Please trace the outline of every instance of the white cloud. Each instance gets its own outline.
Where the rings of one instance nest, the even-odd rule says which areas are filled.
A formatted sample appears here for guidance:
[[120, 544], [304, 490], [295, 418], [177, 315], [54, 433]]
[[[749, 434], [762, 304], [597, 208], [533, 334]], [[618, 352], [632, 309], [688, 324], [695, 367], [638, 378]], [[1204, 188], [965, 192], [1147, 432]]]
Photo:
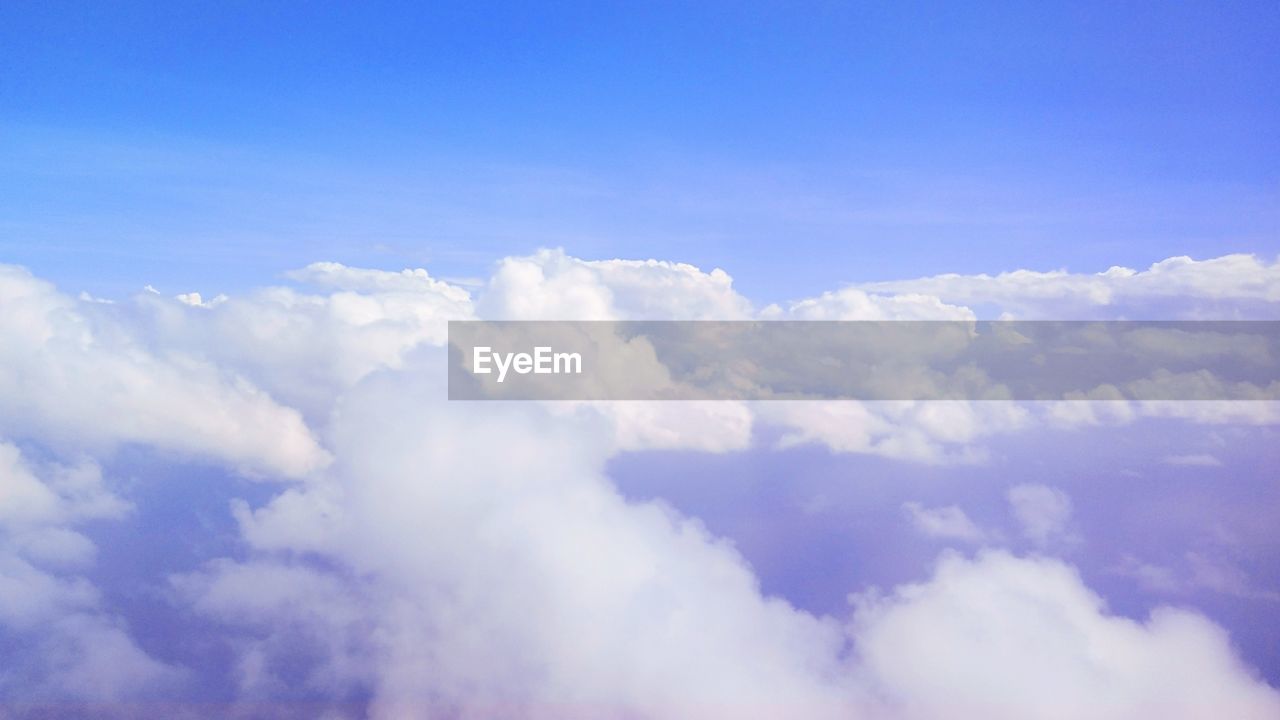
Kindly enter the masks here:
[[1072, 504], [1070, 498], [1062, 491], [1048, 486], [1036, 484], [1021, 484], [1008, 489], [1007, 497], [1015, 518], [1018, 522], [1024, 535], [1033, 542], [1042, 546], [1057, 540], [1067, 539], [1072, 512]]
[[[250, 707], [306, 689], [320, 704], [337, 706], [350, 694], [374, 682], [376, 667], [372, 665], [378, 644], [376, 612], [380, 609], [366, 604], [359, 586], [347, 583], [329, 573], [297, 565], [266, 559], [243, 563], [215, 560], [203, 572], [174, 578], [174, 588], [200, 614], [220, 618], [232, 626], [239, 657], [232, 670], [240, 702]], [[306, 661], [298, 659], [298, 645], [317, 648]]]
[[0, 442], [0, 538], [21, 557], [40, 563], [64, 567], [79, 567], [89, 564], [97, 550], [90, 541], [69, 527], [84, 520], [99, 519], [119, 519], [129, 512], [131, 506], [106, 489], [98, 465], [86, 460], [72, 466], [51, 465], [39, 468], [42, 479], [13, 444]]
[[1280, 303], [1280, 260], [1268, 262], [1253, 255], [1239, 254], [1198, 261], [1184, 256], [1167, 258], [1141, 271], [1117, 266], [1096, 274], [1071, 273], [1065, 270], [1048, 271], [1017, 270], [996, 275], [969, 275], [947, 274], [910, 280], [856, 284], [856, 290], [887, 295], [918, 294], [966, 305], [992, 305], [1023, 318], [1080, 319], [1099, 317], [1099, 309], [1110, 308], [1128, 312], [1151, 313], [1153, 308], [1163, 308], [1166, 319], [1173, 310], [1180, 317], [1236, 317], [1242, 310], [1248, 315], [1256, 315], [1254, 303]]
[[[763, 595], [742, 559], [695, 522], [659, 505], [623, 502], [601, 473], [612, 447], [609, 432], [581, 415], [549, 416], [535, 405], [446, 406], [430, 403], [429, 372], [372, 376], [345, 400], [334, 446], [339, 459], [324, 482], [294, 490], [265, 508], [242, 516], [247, 537], [268, 554], [291, 548], [332, 558], [343, 570], [337, 575], [286, 582], [299, 568], [271, 570], [272, 578], [250, 581], [261, 569], [222, 562], [186, 582], [202, 612], [242, 626], [318, 613], [310, 634], [349, 638], [356, 622], [372, 646], [341, 646], [315, 677], [352, 677], [350, 667], [367, 667], [375, 688], [374, 717], [397, 717], [426, 703], [464, 715], [502, 707], [517, 715], [551, 718], [582, 707], [588, 715], [783, 717], [878, 717], [894, 720], [977, 716], [999, 718], [1140, 717], [1167, 700], [1188, 718], [1202, 716], [1205, 708], [1229, 707], [1240, 718], [1271, 717], [1278, 696], [1241, 666], [1220, 628], [1192, 613], [1160, 609], [1146, 624], [1111, 616], [1066, 564], [992, 553], [971, 561], [945, 556], [934, 579], [861, 604], [846, 636], [831, 619], [815, 617]], [[1033, 537], [1056, 538], [1067, 525], [1066, 496], [1043, 486], [1022, 486], [1011, 493]], [[977, 537], [963, 513], [919, 507], [916, 516], [944, 535]], [[273, 649], [256, 649], [256, 683], [272, 665]], [[342, 577], [358, 577], [358, 599], [354, 599]]]
[[706, 272], [692, 265], [653, 260], [613, 260], [587, 261], [568, 256], [559, 250], [542, 250], [528, 257], [509, 257], [500, 262], [478, 304], [478, 314], [488, 319], [594, 320], [625, 319], [747, 319], [753, 314], [750, 302], [733, 290], [731, 277], [719, 268]]
[[1068, 428], [1084, 426], [1121, 426], [1131, 424], [1144, 418], [1170, 418], [1203, 425], [1272, 425], [1280, 423], [1280, 403], [1274, 401], [1254, 400], [1143, 401], [1133, 402], [1118, 399], [1119, 393], [1113, 390], [1102, 390], [1083, 397], [1060, 402], [1039, 403], [1035, 404], [1045, 422], [1053, 427]]
[[[371, 716], [395, 718], [430, 710], [465, 717], [504, 711], [524, 716], [751, 717], [1015, 718], [1189, 716], [1275, 717], [1276, 693], [1251, 677], [1233, 654], [1222, 630], [1192, 613], [1161, 610], [1143, 624], [1111, 616], [1066, 564], [993, 553], [971, 560], [946, 555], [933, 579], [862, 601], [849, 628], [766, 595], [743, 557], [699, 522], [662, 504], [627, 501], [605, 475], [606, 461], [620, 450], [660, 447], [721, 451], [746, 447], [756, 417], [783, 428], [782, 446], [815, 441], [840, 451], [935, 462], [979, 461], [981, 438], [1025, 428], [1034, 418], [1025, 408], [1007, 403], [802, 403], [543, 406], [531, 403], [449, 403], [443, 400], [443, 323], [450, 318], [752, 317], [752, 309], [724, 273], [657, 261], [583, 261], [550, 251], [504, 261], [474, 307], [469, 293], [419, 271], [387, 272], [316, 263], [291, 276], [328, 294], [275, 288], [217, 302], [150, 295], [114, 305], [72, 302], [20, 270], [0, 269], [0, 362], [24, 380], [0, 384], [1, 432], [77, 454], [134, 442], [213, 459], [256, 472], [306, 477], [259, 507], [233, 502], [247, 557], [214, 561], [173, 580], [180, 599], [228, 631], [238, 687], [247, 699], [274, 697], [296, 679], [298, 647], [309, 649], [301, 681], [316, 692], [372, 694]], [[128, 507], [104, 489], [96, 465], [71, 463], [62, 472], [35, 472], [11, 446], [0, 444], [0, 485], [14, 502], [0, 505], [0, 622], [44, 643], [26, 666], [0, 671], [5, 690], [48, 682], [108, 700], [174, 681], [178, 672], [140, 650], [93, 586], [61, 569], [93, 561], [74, 525], [82, 517], [119, 517]], [[916, 317], [968, 311], [923, 297], [883, 298], [858, 290], [829, 294], [797, 307], [796, 315]], [[1024, 533], [1039, 545], [1070, 537], [1070, 499], [1050, 487], [1023, 484], [1008, 497]], [[984, 533], [958, 508], [908, 504], [904, 512], [923, 533], [977, 542]]]
[[96, 451], [131, 442], [149, 444], [176, 451], [223, 460], [251, 472], [299, 477], [315, 469], [328, 459], [296, 412], [280, 405], [241, 377], [186, 354], [150, 349], [151, 338], [136, 336], [130, 327], [90, 310], [110, 313], [114, 307], [73, 301], [18, 267], [0, 266], [0, 364], [6, 371], [0, 374], [0, 436], [32, 438], [67, 449]]
[[960, 464], [981, 462], [987, 457], [976, 441], [991, 434], [1016, 431], [1027, 426], [1030, 416], [1026, 409], [1011, 403], [959, 402], [870, 402], [840, 401], [806, 402], [775, 401], [753, 404], [760, 421], [785, 429], [778, 446], [784, 448], [813, 443], [824, 445], [834, 452], [868, 454], [934, 464]]
[[201, 294], [197, 292], [191, 292], [180, 294], [175, 296], [176, 300], [186, 305], [194, 307], [209, 308], [215, 307], [229, 299], [225, 294], [219, 294], [210, 300], [206, 301], [202, 298]]
[[1253, 678], [1235, 656], [1225, 632], [1196, 613], [1161, 607], [1143, 623], [1109, 614], [1100, 598], [1086, 587], [1071, 566], [1048, 559], [1023, 560], [1002, 552], [986, 552], [971, 561], [955, 554], [945, 554], [928, 582], [900, 587], [887, 597], [863, 596], [852, 626], [862, 670], [897, 706], [889, 716], [901, 720], [930, 720], [938, 717], [1025, 720], [1130, 720], [1148, 717], [1195, 720], [1217, 716], [1258, 720], [1280, 716], [1280, 693]]
[[289, 274], [290, 278], [329, 290], [328, 294], [310, 294], [287, 288], [267, 288], [199, 307], [154, 296], [135, 297], [134, 304], [147, 333], [169, 347], [233, 368], [285, 403], [303, 410], [309, 419], [323, 418], [340, 392], [378, 369], [399, 367], [408, 354], [443, 346], [447, 336], [447, 320], [473, 319], [472, 301], [466, 290], [432, 278], [422, 269], [394, 272], [353, 268], [334, 263], [315, 263]]
[[181, 672], [153, 658], [136, 645], [121, 622], [101, 607], [99, 592], [86, 578], [65, 572], [83, 568], [92, 562], [96, 549], [90, 540], [70, 527], [85, 520], [122, 517], [130, 508], [104, 488], [98, 467], [87, 461], [75, 466], [42, 466], [40, 476], [14, 445], [0, 442], [0, 639], [0, 694], [10, 706], [49, 703], [56, 707], [68, 701], [87, 700], [99, 703], [133, 698], [139, 693], [172, 686], [181, 679]]
[[934, 296], [912, 293], [889, 295], [870, 294], [856, 288], [850, 287], [791, 304], [785, 316], [777, 311], [767, 314], [775, 317], [802, 320], [853, 320], [876, 321], [899, 320], [941, 320], [964, 321], [976, 319], [974, 313], [968, 308], [944, 303]]
[[628, 402], [624, 403], [593, 403], [592, 411], [611, 421], [615, 429], [616, 445], [619, 450], [687, 449], [708, 452], [724, 452], [747, 449], [751, 444], [754, 416], [747, 404], [734, 402]]
[[928, 537], [957, 540], [968, 542], [982, 542], [988, 535], [970, 519], [959, 507], [951, 506], [928, 508], [917, 502], [906, 502], [902, 507], [908, 519], [917, 531]]
[[[712, 537], [698, 524], [659, 505], [626, 503], [601, 473], [613, 443], [609, 431], [586, 417], [552, 417], [535, 405], [448, 405], [434, 401], [429, 372], [373, 376], [347, 398], [333, 436], [338, 459], [328, 478], [341, 502], [302, 501], [327, 485], [308, 487], [244, 519], [248, 538], [269, 539], [271, 549], [292, 546], [321, 552], [349, 568], [369, 597], [362, 621], [374, 623], [369, 636], [383, 639], [370, 661], [376, 675], [374, 717], [397, 717], [428, 702], [466, 714], [509, 704], [532, 717], [555, 716], [567, 707], [594, 708], [593, 714], [700, 718], [708, 707], [723, 707], [735, 716], [774, 717], [773, 707], [806, 707], [813, 717], [837, 717], [850, 701], [849, 679], [841, 679], [838, 650], [843, 641], [839, 627], [761, 595], [750, 571], [734, 551]], [[196, 587], [224, 587], [235, 566], [214, 565]], [[298, 519], [308, 512], [332, 513], [329, 536], [315, 533], [316, 522]], [[224, 601], [197, 600], [213, 616], [235, 621]], [[270, 585], [257, 595], [263, 603], [279, 603]], [[254, 593], [253, 582], [230, 594]]]
[[340, 290], [373, 293], [400, 292], [421, 295], [464, 307], [470, 303], [470, 294], [461, 288], [431, 277], [425, 269], [405, 269], [397, 272], [349, 267], [336, 262], [315, 262], [303, 268], [286, 273], [288, 277], [308, 284]]

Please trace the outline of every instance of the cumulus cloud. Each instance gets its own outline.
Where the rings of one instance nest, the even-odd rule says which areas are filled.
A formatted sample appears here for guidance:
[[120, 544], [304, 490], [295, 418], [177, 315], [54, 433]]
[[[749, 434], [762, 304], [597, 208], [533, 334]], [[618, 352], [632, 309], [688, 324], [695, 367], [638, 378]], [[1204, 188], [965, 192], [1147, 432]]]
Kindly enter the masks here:
[[241, 376], [187, 354], [169, 351], [153, 352], [148, 346], [151, 339], [133, 334], [130, 327], [92, 311], [113, 307], [78, 303], [18, 267], [0, 265], [0, 364], [6, 371], [0, 374], [0, 435], [12, 438], [35, 438], [73, 450], [98, 451], [126, 443], [143, 443], [176, 451], [228, 461], [251, 473], [302, 476], [327, 462], [327, 456], [296, 411], [279, 404]]
[[[989, 552], [972, 561], [947, 554], [931, 580], [862, 601], [847, 629], [762, 594], [744, 560], [697, 523], [657, 504], [623, 501], [602, 473], [610, 441], [579, 418], [552, 423], [536, 405], [444, 409], [425, 401], [430, 388], [394, 375], [378, 375], [350, 395], [334, 439], [338, 458], [325, 483], [311, 485], [243, 517], [247, 535], [272, 554], [288, 547], [336, 559], [343, 572], [320, 578], [296, 565], [278, 568], [220, 562], [183, 581], [200, 611], [242, 630], [285, 617], [304, 636], [375, 639], [331, 651], [309, 676], [359, 678], [353, 667], [368, 668], [374, 689], [372, 717], [397, 717], [431, 708], [465, 717], [495, 712], [522, 717], [636, 716], [641, 717], [881, 717], [895, 720], [947, 716], [1012, 718], [1139, 717], [1160, 707], [1192, 719], [1224, 706], [1240, 717], [1270, 717], [1280, 698], [1241, 666], [1222, 630], [1195, 613], [1161, 609], [1143, 624], [1110, 615], [1068, 565]], [[1011, 494], [1035, 537], [1053, 538], [1065, 525], [1061, 492], [1025, 485]], [[943, 534], [976, 537], [962, 513], [919, 507], [914, 514]], [[256, 674], [279, 662], [282, 650], [258, 647], [252, 657]], [[354, 595], [342, 576], [359, 577], [357, 600]], [[263, 688], [279, 682], [252, 675]]]
[[[989, 636], [1002, 637], [1001, 617], [981, 596], [971, 599], [970, 613], [990, 612], [987, 624], [934, 675], [905, 682], [894, 673], [927, 649], [913, 645], [896, 657], [879, 641], [904, 613], [921, 611], [905, 596], [859, 615], [852, 638], [840, 638], [825, 621], [761, 596], [741, 560], [698, 527], [658, 506], [624, 503], [606, 483], [599, 464], [608, 453], [607, 442], [588, 425], [548, 424], [533, 406], [449, 411], [450, 424], [440, 423], [423, 387], [409, 393], [402, 378], [372, 377], [347, 404], [336, 447], [342, 462], [332, 470], [340, 502], [302, 502], [298, 495], [247, 517], [248, 537], [271, 538], [268, 551], [290, 546], [290, 531], [301, 527], [294, 548], [318, 549], [314, 524], [297, 520], [309, 507], [331, 517], [334, 539], [325, 551], [363, 570], [369, 603], [404, 610], [367, 612], [380, 623], [374, 637], [432, 637], [438, 648], [393, 643], [372, 655], [378, 678], [375, 710], [390, 717], [433, 701], [464, 716], [499, 709], [520, 716], [633, 713], [640, 716], [703, 717], [708, 710], [763, 717], [872, 712], [891, 718], [929, 716], [918, 708], [957, 702], [974, 706], [1002, 696], [994, 686], [968, 693], [947, 680], [980, 657], [1002, 672], [1001, 658], [982, 655]], [[1276, 698], [1238, 666], [1218, 629], [1194, 615], [1177, 615], [1205, 636], [1167, 635], [1161, 622], [1127, 640], [1126, 630], [1143, 627], [1105, 615], [1073, 574], [1070, 582], [1042, 593], [1044, 603], [1058, 603], [1066, 615], [1085, 607], [1099, 642], [1112, 640], [1153, 656], [1171, 647], [1199, 654], [1211, 649], [1222, 662], [1207, 662], [1206, 692], [1222, 686], [1245, 713], [1264, 717]], [[1090, 689], [1128, 681], [1130, 672], [1146, 672], [1144, 682], [1160, 684], [1161, 674], [1109, 665], [1071, 679], [1054, 694], [1021, 696], [1007, 702], [1009, 717], [1056, 717], [1051, 709]], [[1018, 491], [1036, 536], [1052, 537], [1064, 524], [1054, 490], [1030, 487]], [[1133, 717], [1162, 695], [1142, 686], [1112, 702], [1112, 717]], [[1043, 569], [1036, 561], [982, 563], [968, 582], [981, 587], [983, 572], [1035, 575]], [[1052, 685], [1055, 672], [1080, 658], [1068, 655], [1018, 669], [1038, 684]], [[715, 613], [716, 622], [686, 630], [681, 617], [704, 617]], [[218, 583], [234, 566], [211, 567], [202, 582]], [[841, 652], [846, 642], [859, 649], [860, 662], [850, 665]], [[517, 670], [528, 663], [543, 668], [534, 681]], [[747, 687], [759, 681], [770, 689], [767, 702]], [[542, 627], [534, 633], [518, 618], [537, 616]], [[955, 608], [944, 606], [932, 622], [947, 623]], [[750, 635], [733, 639], [720, 633], [751, 627]], [[1019, 631], [1035, 637], [1040, 631], [1030, 619]], [[484, 592], [493, 583], [506, 589], [501, 599]], [[647, 599], [642, 608], [623, 600], [638, 593]], [[500, 661], [483, 648], [504, 647]], [[448, 673], [431, 673], [447, 656]], [[407, 546], [400, 538], [412, 534], [420, 542]], [[690, 653], [698, 661], [697, 671], [685, 664]], [[205, 610], [235, 618], [214, 604]], [[1015, 588], [1007, 590], [1012, 605], [1020, 600]], [[1045, 574], [1070, 573], [1059, 564]], [[628, 647], [623, 659], [612, 654], [617, 647]], [[939, 586], [953, 578], [940, 571]]]
[[1024, 720], [1089, 718], [1124, 720], [1154, 716], [1200, 720], [1207, 717], [1270, 718], [1280, 712], [1280, 693], [1253, 678], [1238, 661], [1223, 630], [1195, 613], [1161, 606], [1142, 623], [1111, 614], [1068, 564], [1046, 559], [1021, 559], [1003, 552], [986, 552], [971, 560], [956, 554], [944, 555], [930, 581], [902, 586], [886, 597], [862, 596], [852, 625], [862, 666], [882, 692], [899, 700], [893, 717], [909, 720], [944, 717]]
[[478, 314], [488, 319], [591, 320], [640, 319], [748, 319], [753, 315], [752, 304], [733, 289], [731, 276], [719, 268], [706, 272], [692, 265], [654, 260], [612, 260], [590, 261], [570, 257], [560, 250], [542, 250], [531, 256], [507, 258], [501, 261], [478, 302]]
[[[362, 619], [374, 624], [369, 636], [382, 639], [370, 660], [376, 673], [373, 717], [401, 717], [428, 707], [469, 717], [506, 708], [516, 716], [549, 717], [633, 714], [655, 717], [701, 717], [716, 706], [735, 716], [776, 717], [782, 708], [804, 708], [808, 717], [836, 716], [850, 699], [839, 669], [840, 627], [763, 596], [743, 559], [696, 523], [658, 504], [626, 502], [604, 477], [602, 464], [612, 449], [609, 435], [584, 418], [565, 417], [554, 423], [537, 405], [446, 407], [429, 401], [431, 384], [418, 377], [373, 376], [346, 400], [333, 437], [338, 461], [326, 476], [338, 503], [302, 502], [299, 495], [246, 517], [247, 537], [269, 539], [271, 551], [290, 546], [322, 551], [359, 577], [369, 605]], [[225, 564], [209, 568], [193, 586], [222, 588], [239, 569]], [[319, 537], [298, 515], [322, 510], [336, 514]], [[225, 601], [197, 600], [214, 617], [236, 621]], [[323, 484], [298, 491], [303, 495], [322, 492]]]
[[[748, 447], [757, 419], [781, 428], [781, 446], [820, 442], [835, 450], [941, 463], [980, 461], [983, 437], [1025, 429], [1033, 419], [1026, 408], [1008, 403], [618, 404], [448, 403], [443, 392], [445, 321], [471, 318], [758, 318], [724, 272], [659, 261], [586, 261], [548, 251], [503, 261], [477, 296], [418, 270], [391, 273], [320, 262], [290, 276], [318, 291], [273, 288], [215, 302], [150, 294], [112, 305], [70, 300], [20, 269], [0, 271], [0, 362], [23, 379], [0, 384], [0, 432], [74, 456], [135, 442], [257, 473], [303, 478], [263, 502], [228, 501], [244, 551], [176, 574], [169, 587], [180, 607], [196, 614], [230, 656], [234, 685], [246, 703], [296, 692], [336, 718], [350, 702], [370, 717], [739, 717], [1028, 718], [1185, 716], [1275, 717], [1278, 696], [1238, 661], [1222, 629], [1195, 613], [1162, 609], [1142, 623], [1114, 616], [1065, 563], [994, 553], [944, 556], [931, 578], [878, 595], [862, 594], [850, 618], [822, 616], [765, 593], [745, 557], [699, 522], [660, 502], [627, 500], [608, 477], [608, 461], [622, 451], [661, 447], [722, 451]], [[123, 518], [129, 506], [107, 491], [92, 461], [34, 469], [13, 446], [0, 444], [0, 524], [0, 625], [32, 650], [0, 676], [6, 690], [37, 688], [32, 696], [110, 700], [182, 682], [182, 671], [142, 651], [100, 591], [77, 573], [94, 554], [75, 524], [86, 518]], [[887, 299], [859, 288], [796, 304], [795, 316], [918, 318], [934, 312], [969, 318], [968, 309], [919, 295]], [[1026, 536], [1040, 546], [1071, 537], [1071, 499], [1055, 488], [1022, 484], [1007, 497]], [[958, 508], [909, 504], [900, 510], [925, 534], [976, 543], [986, 535]]]
[[[993, 275], [942, 275], [912, 280], [857, 284], [779, 307], [765, 308], [763, 318], [866, 320], [968, 320], [979, 316], [1027, 319], [1273, 319], [1280, 299], [1280, 260], [1271, 263], [1252, 255], [1231, 255], [1204, 260], [1176, 257], [1156, 262], [1144, 271], [1115, 267], [1098, 274], [1021, 270]], [[1258, 386], [1247, 383], [1227, 383], [1209, 374], [1159, 372], [1124, 389], [1132, 397], [1200, 397], [1201, 402], [1127, 401], [1117, 387], [1100, 387], [1074, 398], [1080, 402], [1027, 403], [1017, 406], [999, 402], [999, 409], [964, 409], [958, 404], [943, 412], [953, 417], [946, 427], [965, 438], [959, 447], [948, 448], [932, 427], [912, 427], [913, 412], [902, 413], [887, 403], [842, 406], [836, 402], [761, 414], [772, 421], [792, 426], [783, 444], [819, 442], [838, 452], [870, 453], [933, 462], [971, 462], [986, 457], [974, 440], [986, 436], [1014, 432], [1041, 424], [1064, 428], [1094, 425], [1128, 425], [1145, 418], [1174, 418], [1204, 424], [1275, 424], [1280, 422], [1280, 403], [1265, 400], [1280, 392], [1280, 385]], [[1129, 340], [1148, 350], [1196, 352], [1229, 350], [1256, 356], [1260, 348], [1249, 338], [1234, 338], [1227, 349], [1220, 343], [1183, 342], [1145, 329]]]
[[398, 272], [350, 267], [334, 262], [315, 262], [303, 268], [288, 272], [286, 276], [305, 283], [339, 290], [375, 293], [398, 292], [423, 295], [439, 303], [438, 308], [457, 312], [457, 308], [448, 308], [447, 303], [452, 303], [459, 307], [465, 307], [470, 301], [469, 293], [461, 288], [431, 277], [427, 271], [421, 268], [405, 269]]
[[472, 300], [467, 290], [435, 279], [420, 269], [395, 272], [347, 267], [337, 263], [316, 263], [288, 274], [291, 278], [324, 291], [305, 292], [285, 287], [266, 288], [215, 303], [194, 303], [151, 295], [134, 298], [131, 310], [155, 342], [236, 370], [283, 402], [302, 410], [309, 419], [322, 418], [339, 392], [380, 368], [399, 367], [407, 355], [422, 348], [442, 346], [447, 336], [447, 321], [474, 318]]
[[[790, 305], [785, 317], [802, 320], [855, 320], [874, 321], [897, 320], [949, 320], [958, 321], [973, 320], [976, 316], [969, 308], [944, 303], [935, 296], [913, 293], [887, 295], [871, 294], [850, 286], [838, 291], [826, 292], [818, 297], [799, 301]], [[765, 317], [784, 317], [780, 310], [772, 309]]]

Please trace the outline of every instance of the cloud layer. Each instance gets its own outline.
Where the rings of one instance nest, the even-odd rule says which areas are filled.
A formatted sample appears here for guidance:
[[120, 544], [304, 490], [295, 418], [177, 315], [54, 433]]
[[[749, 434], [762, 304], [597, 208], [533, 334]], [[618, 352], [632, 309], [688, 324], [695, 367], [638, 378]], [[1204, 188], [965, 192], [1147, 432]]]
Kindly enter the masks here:
[[[213, 674], [235, 691], [219, 712], [248, 714], [268, 705], [277, 716], [613, 717], [1002, 718], [1277, 717], [1280, 696], [1239, 660], [1224, 629], [1198, 613], [1161, 607], [1140, 622], [1114, 614], [1065, 560], [988, 549], [971, 556], [947, 552], [915, 581], [882, 591], [850, 587], [854, 602], [845, 615], [820, 616], [764, 591], [751, 565], [732, 544], [663, 502], [627, 500], [609, 478], [609, 461], [620, 453], [658, 449], [712, 452], [818, 443], [833, 451], [944, 465], [986, 461], [982, 439], [1057, 424], [1132, 421], [1134, 412], [1164, 412], [1197, 422], [1237, 422], [1237, 416], [1129, 409], [1112, 416], [999, 403], [566, 404], [445, 402], [443, 332], [447, 319], [972, 318], [971, 304], [997, 304], [1014, 310], [1103, 305], [1138, 296], [1280, 302], [1273, 265], [1237, 256], [1199, 263], [1174, 258], [1145, 271], [935, 280], [849, 288], [781, 307], [757, 308], [735, 291], [727, 273], [660, 261], [586, 261], [546, 251], [502, 261], [477, 295], [417, 270], [386, 272], [319, 262], [289, 275], [299, 285], [213, 300], [145, 294], [112, 304], [73, 299], [21, 269], [0, 265], [0, 634], [0, 682], [10, 715], [102, 702], [106, 713], [147, 715], [148, 701], [200, 717], [183, 699]], [[131, 522], [128, 485], [102, 471], [131, 446], [186, 463], [214, 463], [235, 476], [275, 482], [265, 500], [227, 496], [221, 511], [234, 518], [241, 550], [232, 556], [196, 559], [151, 583], [227, 661], [196, 666], [139, 643], [104, 577], [90, 580], [97, 548], [87, 524]], [[1045, 554], [1074, 541], [1071, 499], [1048, 484], [1013, 482], [1006, 498], [1023, 534]], [[891, 509], [935, 541], [999, 545], [1003, 538], [972, 521], [960, 507], [897, 502]]]

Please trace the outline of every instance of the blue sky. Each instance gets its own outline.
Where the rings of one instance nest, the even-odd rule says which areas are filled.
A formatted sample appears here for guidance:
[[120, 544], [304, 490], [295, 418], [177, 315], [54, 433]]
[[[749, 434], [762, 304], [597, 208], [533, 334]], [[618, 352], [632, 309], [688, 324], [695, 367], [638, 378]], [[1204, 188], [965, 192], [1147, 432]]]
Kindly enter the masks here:
[[562, 4], [552, 8], [466, 3], [259, 6], [227, 3], [199, 6], [6, 4], [0, 21], [0, 253], [72, 288], [117, 296], [149, 283], [171, 292], [235, 290], [277, 280], [280, 272], [321, 258], [374, 267], [424, 266], [445, 277], [484, 277], [496, 257], [557, 245], [580, 257], [661, 257], [728, 269], [746, 295], [763, 302], [795, 298], [847, 282], [1030, 267], [1098, 271], [1116, 263], [1140, 267], [1173, 254], [1280, 253], [1280, 50], [1280, 7], [1260, 2], [1221, 4], [903, 4]]
[[[1230, 3], [360, 3], [0, 3], [0, 716], [223, 717], [645, 717], [928, 718], [976, 715], [994, 720], [1280, 718], [1280, 547], [1279, 402], [1165, 403], [471, 403], [446, 399], [447, 321], [462, 319], [902, 320], [971, 318], [1280, 319], [1280, 3]], [[1153, 380], [1221, 389], [1210, 372]], [[1275, 397], [1276, 388], [1239, 385], [1235, 397]], [[972, 277], [1022, 268], [1072, 272]], [[1148, 271], [1091, 275], [1117, 264]]]

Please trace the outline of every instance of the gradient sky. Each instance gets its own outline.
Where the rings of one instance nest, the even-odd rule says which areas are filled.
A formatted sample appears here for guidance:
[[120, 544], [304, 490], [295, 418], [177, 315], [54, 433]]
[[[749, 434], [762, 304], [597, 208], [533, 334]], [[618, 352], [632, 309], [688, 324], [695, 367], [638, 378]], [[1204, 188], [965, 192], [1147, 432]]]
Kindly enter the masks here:
[[150, 283], [172, 292], [235, 290], [276, 280], [281, 272], [321, 258], [377, 267], [427, 266], [443, 277], [483, 277], [496, 257], [557, 245], [580, 257], [658, 257], [726, 268], [747, 295], [764, 302], [794, 298], [846, 282], [1025, 267], [1097, 272], [1117, 263], [1141, 268], [1166, 256], [1280, 252], [1280, 49], [1280, 8], [1274, 3], [907, 4], [567, 3], [540, 9], [490, 3], [148, 5], [17, 2], [0, 10], [0, 253], [74, 289], [116, 296]]

